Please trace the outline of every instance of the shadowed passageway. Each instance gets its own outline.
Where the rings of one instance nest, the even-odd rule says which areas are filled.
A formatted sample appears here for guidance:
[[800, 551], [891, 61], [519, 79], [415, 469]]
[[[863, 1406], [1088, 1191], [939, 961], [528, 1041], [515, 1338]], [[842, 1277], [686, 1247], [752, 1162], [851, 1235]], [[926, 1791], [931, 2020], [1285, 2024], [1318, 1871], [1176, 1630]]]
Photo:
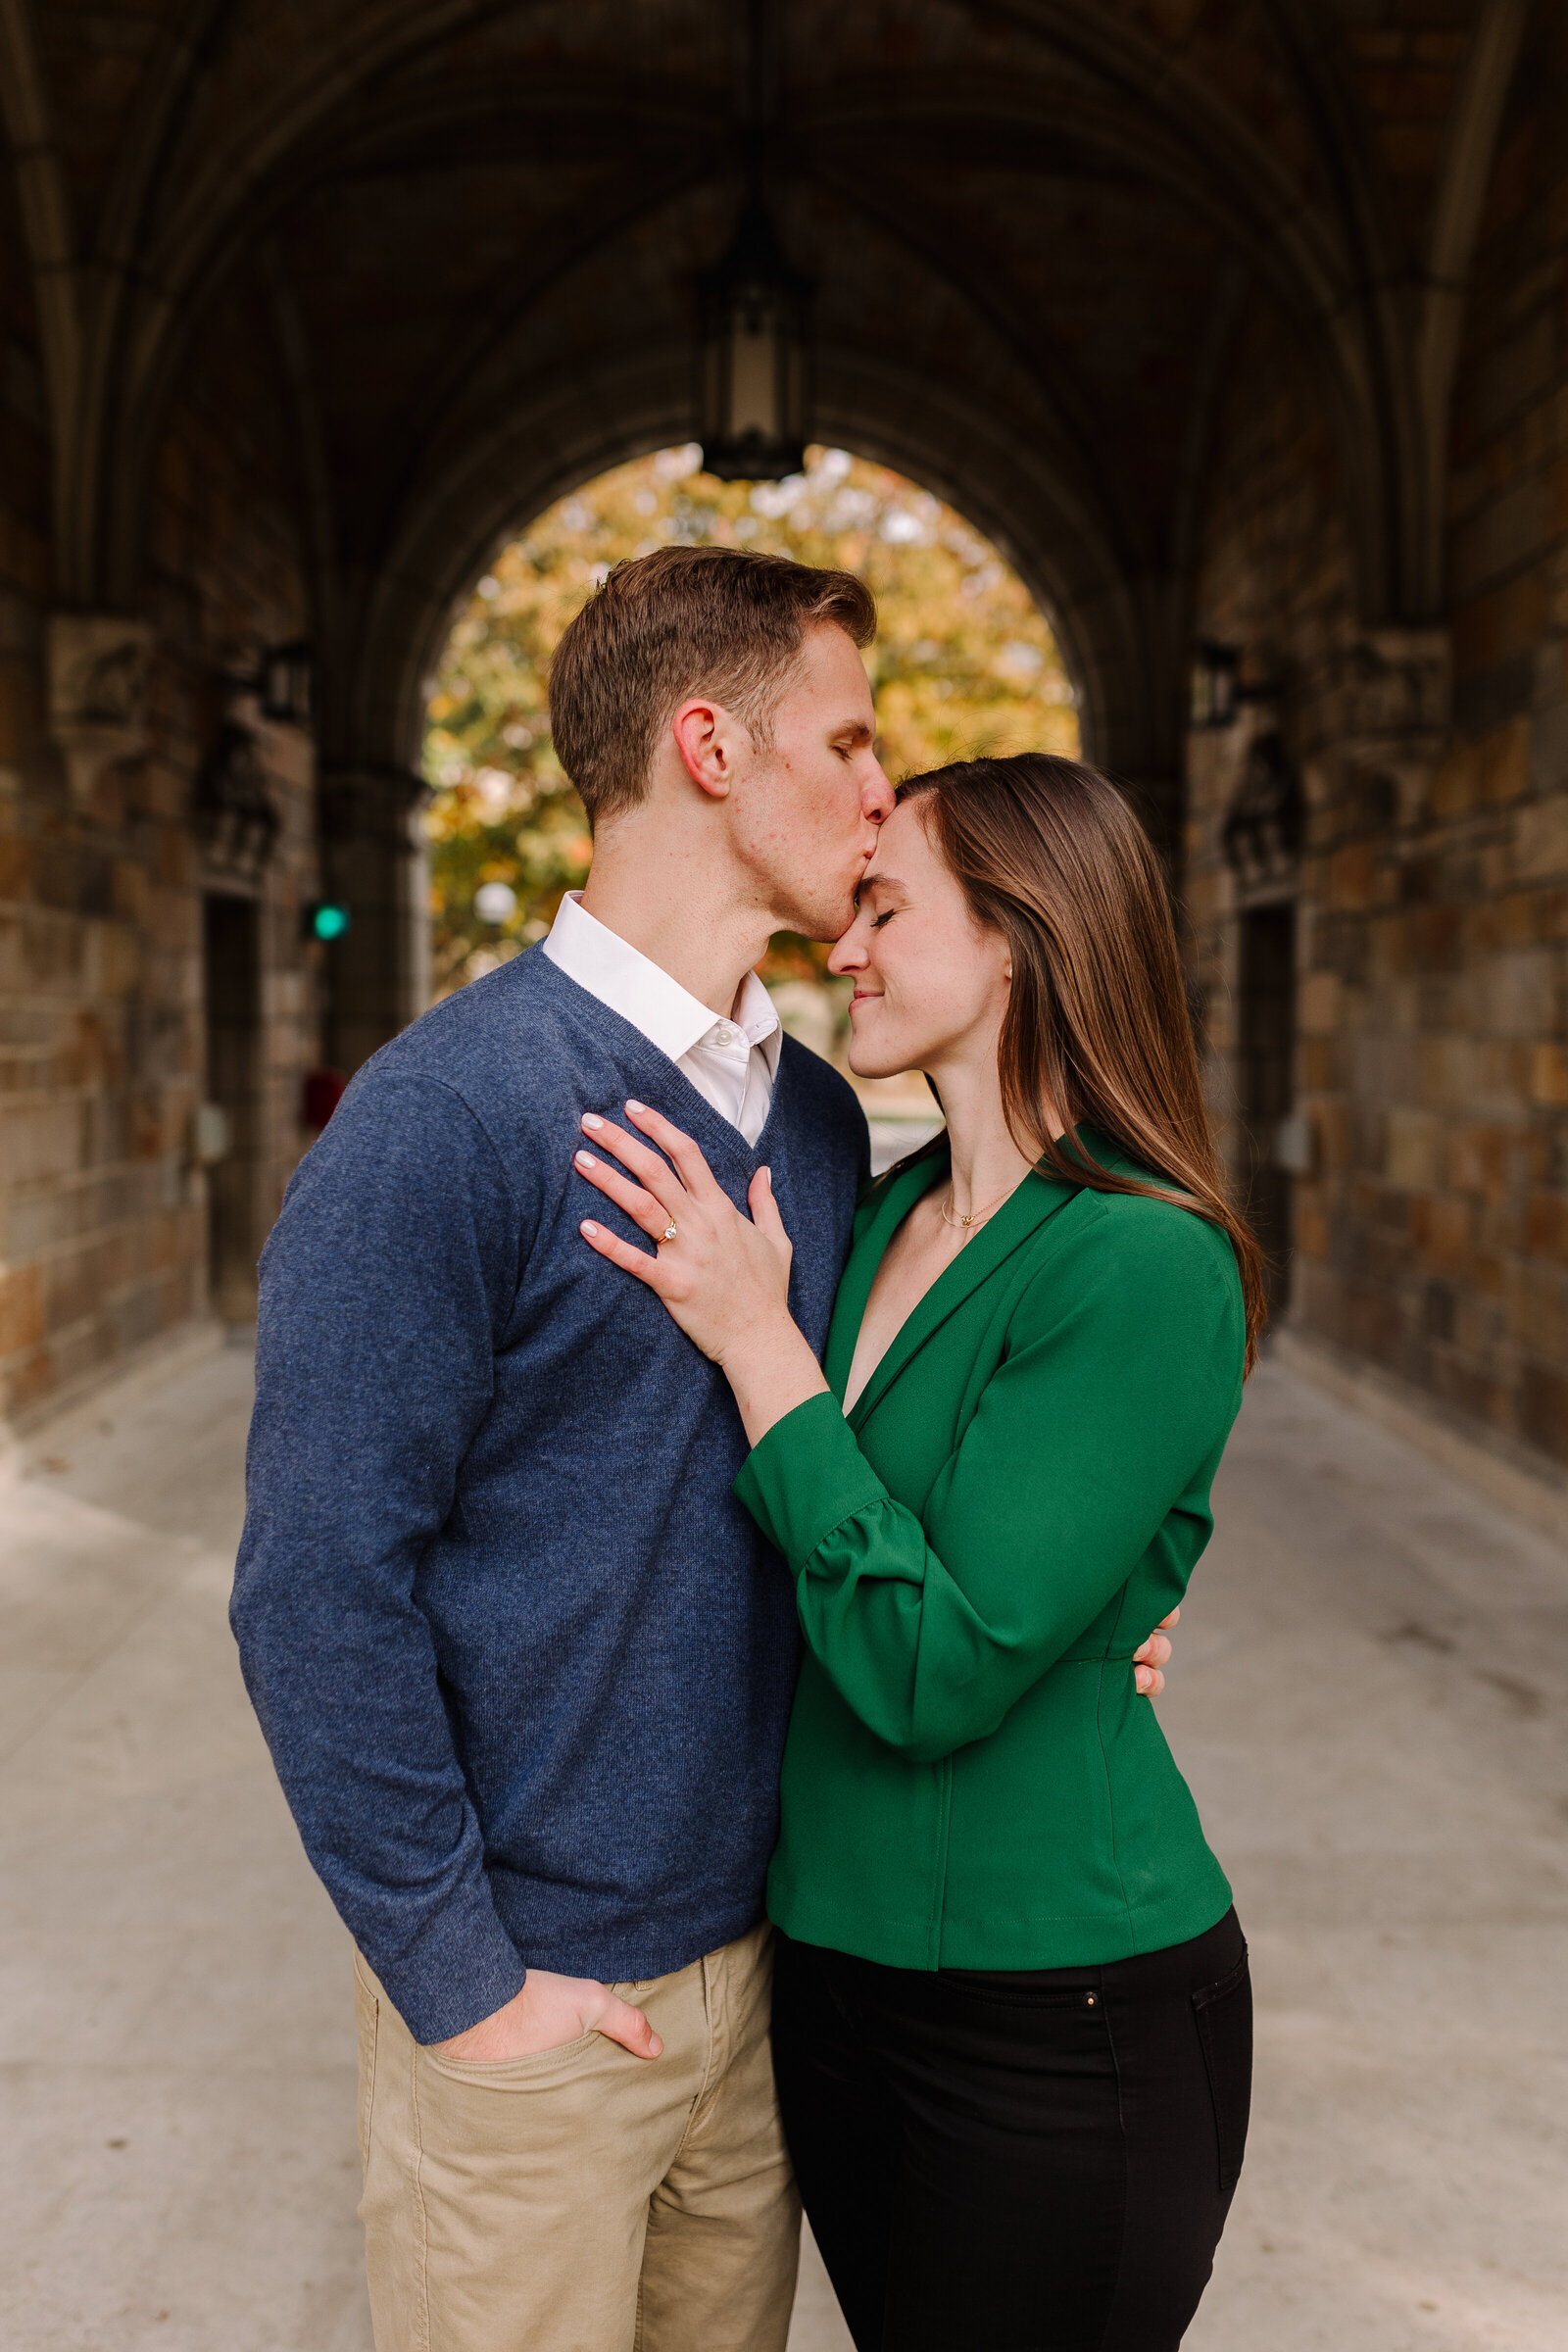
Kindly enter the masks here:
[[690, 441], [726, 466], [714, 287], [755, 196], [780, 255], [774, 473], [813, 442], [896, 468], [954, 505], [1009, 562], [1052, 624], [1087, 755], [1125, 786], [1169, 857], [1220, 1149], [1281, 1261], [1281, 1320], [1393, 1380], [1565, 1491], [1568, 1434], [1568, 15], [1557, 0], [0, 0], [0, 1417], [22, 1428], [208, 1307], [245, 1320], [248, 1272], [334, 1084], [422, 1009], [430, 980], [420, 757], [432, 673], [461, 603], [508, 537], [608, 467]]
[[[1256, 1376], [1217, 1492], [1220, 1530], [1196, 1581], [1163, 1717], [1237, 1888], [1259, 1993], [1258, 2093], [1249, 2163], [1210, 2294], [1188, 2341], [1199, 2352], [1557, 2352], [1568, 2330], [1560, 2188], [1568, 2098], [1559, 2024], [1568, 1940], [1568, 1571], [1558, 1550], [1277, 1364]], [[56, 1428], [28, 1476], [0, 1494], [0, 1616], [6, 1671], [0, 1853], [8, 1917], [0, 2054], [11, 2111], [0, 2189], [16, 2253], [0, 2294], [0, 2338], [18, 2352], [367, 2352], [354, 2138], [354, 2052], [346, 1940], [301, 1853], [241, 1688], [223, 1612], [238, 1518], [250, 1365], [231, 1348]], [[836, 2352], [845, 2340], [820, 2275], [808, 2269], [791, 2352]]]

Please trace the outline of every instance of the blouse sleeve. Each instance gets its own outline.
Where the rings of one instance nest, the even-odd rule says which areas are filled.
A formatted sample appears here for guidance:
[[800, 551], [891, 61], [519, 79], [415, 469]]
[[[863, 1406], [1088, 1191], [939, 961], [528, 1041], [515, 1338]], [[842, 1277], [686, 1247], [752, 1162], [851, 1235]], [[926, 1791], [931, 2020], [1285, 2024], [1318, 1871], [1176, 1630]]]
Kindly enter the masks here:
[[[1090, 1213], [1020, 1298], [1004, 1355], [956, 1447], [932, 1485], [922, 1517], [894, 1499], [866, 1460], [833, 1395], [814, 1396], [770, 1428], [742, 1468], [735, 1490], [794, 1571], [803, 1637], [844, 1700], [879, 1739], [915, 1760], [932, 1761], [987, 1735], [1092, 1624], [1126, 1582], [1169, 1513], [1222, 1443], [1239, 1402], [1243, 1347], [1241, 1294], [1230, 1251], [1189, 1211], [1157, 1205], [1112, 1218], [1094, 1196], [1080, 1196]], [[918, 1358], [901, 1377], [919, 1380]]]

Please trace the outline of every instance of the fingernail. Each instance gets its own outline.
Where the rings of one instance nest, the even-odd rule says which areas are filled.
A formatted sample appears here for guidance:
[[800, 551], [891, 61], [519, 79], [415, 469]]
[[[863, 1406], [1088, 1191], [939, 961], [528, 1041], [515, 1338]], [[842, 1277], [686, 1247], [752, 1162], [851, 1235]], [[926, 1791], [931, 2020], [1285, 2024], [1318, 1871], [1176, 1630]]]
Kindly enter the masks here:
[[651, 2038], [650, 2047], [650, 2055], [656, 2057], [662, 2054], [662, 2044], [661, 2039], [656, 2035]]
[[579, 1230], [583, 1236], [591, 1239], [598, 1236], [600, 1229], [597, 1224], [589, 1220], [585, 1220], [580, 1223]]
[[578, 1151], [574, 1156], [576, 1164], [582, 1168], [591, 1169], [598, 1164], [592, 1154], [585, 1151]]
[[648, 1106], [637, 1101], [628, 1098], [626, 1104], [627, 1111], [634, 1115], [646, 1115]]
[[597, 1132], [604, 1124], [603, 1119], [595, 1114], [587, 1113], [582, 1116], [581, 1125], [590, 1132]]

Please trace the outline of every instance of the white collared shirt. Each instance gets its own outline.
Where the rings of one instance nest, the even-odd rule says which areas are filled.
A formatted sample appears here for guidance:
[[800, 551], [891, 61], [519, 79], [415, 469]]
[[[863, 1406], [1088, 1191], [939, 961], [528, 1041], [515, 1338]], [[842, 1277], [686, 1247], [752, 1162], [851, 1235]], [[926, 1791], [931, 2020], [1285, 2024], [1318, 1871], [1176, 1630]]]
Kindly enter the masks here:
[[544, 954], [574, 982], [624, 1018], [678, 1066], [702, 1096], [755, 1146], [767, 1117], [782, 1043], [782, 1029], [770, 998], [755, 972], [747, 974], [729, 1017], [717, 1016], [659, 966], [585, 910], [579, 893], [567, 893], [544, 945]]

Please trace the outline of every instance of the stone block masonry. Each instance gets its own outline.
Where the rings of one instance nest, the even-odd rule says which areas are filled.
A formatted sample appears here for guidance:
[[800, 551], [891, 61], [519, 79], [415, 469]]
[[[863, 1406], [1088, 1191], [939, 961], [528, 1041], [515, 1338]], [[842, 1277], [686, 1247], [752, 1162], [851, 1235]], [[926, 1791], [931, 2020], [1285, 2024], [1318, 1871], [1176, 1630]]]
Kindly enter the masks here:
[[1220, 439], [1226, 453], [1207, 524], [1198, 600], [1202, 632], [1245, 648], [1244, 677], [1278, 689], [1231, 730], [1191, 736], [1187, 903], [1192, 956], [1207, 1003], [1210, 1086], [1237, 1170], [1250, 1170], [1233, 1009], [1247, 893], [1226, 865], [1222, 830], [1251, 737], [1265, 725], [1281, 729], [1304, 792], [1303, 841], [1287, 888], [1298, 925], [1296, 1101], [1312, 1121], [1316, 1165], [1294, 1182], [1293, 1322], [1382, 1367], [1528, 1457], [1568, 1464], [1568, 87], [1560, 71], [1518, 92], [1480, 246], [1455, 390], [1447, 564], [1451, 603], [1445, 620], [1397, 645], [1357, 619], [1341, 489], [1331, 492], [1309, 564], [1293, 522], [1305, 481], [1331, 465], [1308, 391], [1276, 361], [1270, 329], [1255, 329]]
[[[156, 470], [145, 612], [153, 640], [140, 749], [73, 777], [49, 734], [43, 656], [51, 589], [38, 512], [22, 499], [19, 475], [0, 467], [0, 1423], [24, 1424], [210, 1307], [211, 1179], [193, 1155], [193, 1113], [212, 1083], [202, 937], [204, 897], [236, 892], [255, 906], [256, 1069], [240, 1251], [254, 1259], [307, 1136], [300, 1124], [300, 1075], [320, 1054], [317, 976], [300, 920], [318, 875], [313, 753], [299, 729], [268, 725], [226, 680], [253, 664], [257, 648], [305, 634], [306, 605], [287, 434], [256, 391], [268, 368], [242, 299], [175, 402]], [[278, 828], [275, 850], [258, 879], [217, 867], [196, 809], [199, 776], [225, 713], [252, 727]], [[12, 320], [13, 347], [31, 354], [31, 320]], [[249, 1313], [243, 1284], [221, 1302], [229, 1314]], [[0, 382], [0, 399], [32, 379], [24, 367]], [[232, 420], [247, 414], [241, 450]]]

